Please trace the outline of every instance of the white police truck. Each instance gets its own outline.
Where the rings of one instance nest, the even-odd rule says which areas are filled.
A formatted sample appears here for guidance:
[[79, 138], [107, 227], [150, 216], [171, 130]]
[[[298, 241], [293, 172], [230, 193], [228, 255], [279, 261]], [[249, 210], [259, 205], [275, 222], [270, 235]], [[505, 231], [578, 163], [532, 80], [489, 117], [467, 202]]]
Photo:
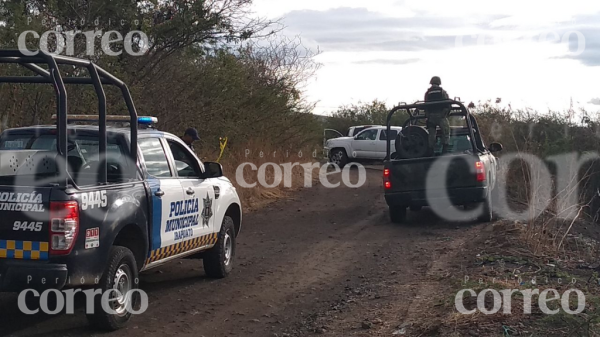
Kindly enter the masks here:
[[[138, 117], [127, 87], [124, 83], [90, 61], [41, 53], [36, 56], [27, 56], [12, 50], [0, 50], [0, 63], [16, 63], [36, 72], [36, 76], [0, 77], [0, 83], [50, 83], [56, 88], [58, 110], [56, 124], [7, 129], [0, 136], [0, 285], [0, 291], [19, 292], [28, 289], [41, 290], [85, 287], [111, 293], [107, 300], [111, 310], [106, 311], [99, 294], [94, 299], [94, 313], [88, 313], [89, 322], [101, 329], [115, 330], [125, 326], [132, 314], [130, 309], [139, 305], [140, 296], [129, 296], [139, 287], [138, 274], [178, 258], [202, 258], [207, 277], [225, 278], [233, 268], [237, 239], [242, 223], [242, 206], [234, 186], [223, 174], [221, 165], [213, 162], [202, 162], [179, 137], [154, 129], [155, 117]], [[86, 84], [94, 86], [99, 100], [99, 115], [67, 115], [65, 84]], [[114, 85], [122, 90], [130, 116], [107, 116], [103, 84]], [[88, 70], [91, 77], [61, 77], [58, 65], [78, 66]], [[114, 126], [107, 123], [121, 123], [127, 125]]]

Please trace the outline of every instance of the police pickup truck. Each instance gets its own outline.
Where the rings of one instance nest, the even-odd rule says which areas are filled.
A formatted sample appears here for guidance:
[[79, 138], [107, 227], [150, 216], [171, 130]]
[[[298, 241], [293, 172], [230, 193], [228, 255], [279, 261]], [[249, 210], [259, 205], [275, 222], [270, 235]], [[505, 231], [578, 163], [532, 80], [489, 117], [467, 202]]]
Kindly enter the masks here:
[[[476, 120], [461, 102], [454, 100], [445, 100], [432, 103], [419, 102], [408, 105], [404, 104], [394, 108], [388, 115], [388, 131], [391, 118], [396, 111], [403, 110], [409, 114], [409, 118], [406, 122], [394, 145], [388, 140], [387, 145], [387, 155], [394, 149], [397, 156], [384, 162], [383, 182], [386, 203], [389, 207], [389, 214], [392, 222], [401, 223], [405, 221], [408, 208], [417, 212], [424, 206], [430, 206], [436, 214], [451, 220], [463, 221], [472, 216], [483, 222], [491, 221], [493, 213], [492, 192], [496, 187], [498, 164], [497, 158], [492, 154], [502, 150], [502, 144], [492, 143], [486, 148]], [[444, 104], [450, 107], [449, 119], [450, 123], [450, 146], [447, 153], [442, 153], [439, 129], [436, 135], [437, 142], [432, 156], [427, 143], [429, 134], [425, 126], [426, 115], [421, 113], [428, 107], [436, 104]], [[467, 212], [460, 211], [453, 206], [466, 206]], [[474, 210], [469, 210], [472, 206], [476, 206]]]
[[[154, 129], [155, 118], [138, 116], [126, 85], [98, 66], [86, 60], [40, 53], [36, 56], [26, 56], [17, 51], [0, 50], [0, 63], [15, 63], [35, 72], [36, 76], [0, 77], [0, 83], [53, 83], [57, 96], [56, 125], [23, 127], [5, 130], [0, 137], [0, 266], [0, 291], [17, 292], [27, 289], [43, 290], [47, 289], [82, 288], [99, 289], [102, 294], [110, 290], [110, 311], [105, 310], [99, 294], [93, 300], [94, 313], [85, 312], [91, 323], [99, 328], [113, 330], [123, 327], [131, 318], [131, 309], [139, 305], [139, 296], [131, 296], [133, 290], [138, 288], [138, 274], [177, 258], [201, 258], [208, 277], [223, 278], [231, 271], [242, 220], [242, 207], [235, 188], [223, 175], [220, 163], [201, 162], [180, 138]], [[67, 115], [65, 84], [88, 84], [94, 86], [99, 100], [99, 115]], [[130, 116], [107, 116], [103, 84], [114, 85], [122, 91]], [[88, 69], [90, 77], [62, 77], [57, 65], [68, 65]], [[111, 122], [125, 123], [127, 127], [108, 126]]]

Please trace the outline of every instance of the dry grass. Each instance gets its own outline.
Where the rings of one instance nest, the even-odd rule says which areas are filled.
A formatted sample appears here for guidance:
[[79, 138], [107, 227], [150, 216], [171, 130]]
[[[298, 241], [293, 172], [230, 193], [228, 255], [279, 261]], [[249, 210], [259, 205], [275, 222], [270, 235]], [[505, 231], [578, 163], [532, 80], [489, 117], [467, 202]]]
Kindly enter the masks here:
[[[316, 147], [305, 146], [301, 148], [295, 148], [291, 146], [276, 147], [263, 144], [259, 141], [250, 141], [242, 147], [238, 146], [234, 148], [226, 147], [220, 162], [223, 166], [224, 173], [232, 182], [236, 188], [245, 210], [256, 210], [278, 199], [288, 197], [290, 193], [306, 186], [313, 186], [318, 177], [319, 171], [316, 167], [321, 158], [321, 150]], [[219, 156], [220, 149], [216, 148], [199, 150], [202, 161], [215, 161]], [[273, 164], [277, 165], [281, 181], [276, 186], [266, 187], [275, 184], [276, 170]], [[261, 184], [259, 176], [261, 165], [264, 171], [264, 179]], [[314, 165], [310, 171], [299, 165]], [[243, 186], [244, 182], [254, 187]], [[245, 166], [240, 169], [241, 164]]]
[[[499, 182], [499, 186], [505, 186], [509, 191], [510, 203], [516, 212], [525, 212], [528, 220], [522, 223], [523, 227], [522, 238], [534, 255], [543, 256], [563, 256], [568, 251], [572, 258], [589, 261], [594, 258], [598, 247], [581, 247], [573, 246], [573, 229], [587, 226], [590, 222], [584, 218], [585, 211], [589, 210], [590, 200], [586, 203], [580, 202], [587, 199], [584, 195], [585, 191], [582, 187], [590, 176], [589, 168], [586, 172], [577, 172], [577, 168], [572, 167], [568, 175], [571, 178], [558, 189], [557, 177], [548, 173], [545, 163], [539, 162], [543, 166], [529, 165], [521, 161], [515, 161], [511, 167], [501, 164], [501, 172], [510, 172], [506, 174], [501, 174], [504, 180]], [[569, 243], [571, 247], [564, 247]], [[576, 256], [572, 256], [575, 251]]]
[[[527, 239], [527, 225], [513, 221], [501, 220], [490, 226], [480, 228], [471, 240], [468, 240], [461, 253], [452, 259], [467, 262], [465, 267], [461, 266], [460, 273], [461, 277], [452, 282], [443, 294], [442, 306], [432, 311], [427, 320], [423, 320], [422, 331], [428, 331], [426, 321], [437, 320], [436, 327], [446, 335], [513, 336], [517, 335], [530, 336], [598, 336], [600, 332], [600, 294], [597, 285], [599, 280], [597, 271], [587, 268], [579, 268], [583, 261], [560, 258], [549, 251], [548, 255], [534, 254]], [[561, 295], [571, 288], [580, 289], [586, 296], [586, 306], [583, 313], [576, 315], [570, 315], [561, 310], [555, 315], [544, 315], [539, 304], [539, 295], [534, 295], [531, 304], [531, 314], [525, 313], [523, 293], [517, 292], [511, 296], [511, 314], [503, 314], [502, 308], [496, 314], [486, 315], [478, 311], [467, 316], [457, 312], [454, 303], [456, 293], [461, 289], [472, 289], [478, 294], [485, 289], [494, 289], [498, 291], [506, 289], [530, 290], [537, 289], [541, 293], [547, 289], [555, 289]], [[582, 251], [574, 250], [576, 240], [568, 235], [561, 248], [563, 255], [579, 256]], [[474, 309], [478, 306], [475, 297], [465, 296], [462, 301], [467, 310]], [[492, 295], [488, 293], [483, 303], [488, 310], [493, 307]], [[548, 304], [551, 309], [560, 309], [558, 302]], [[571, 309], [575, 308], [575, 299], [571, 297]], [[421, 336], [433, 335], [422, 332]], [[459, 273], [456, 269], [450, 273]], [[475, 252], [479, 253], [473, 258]]]

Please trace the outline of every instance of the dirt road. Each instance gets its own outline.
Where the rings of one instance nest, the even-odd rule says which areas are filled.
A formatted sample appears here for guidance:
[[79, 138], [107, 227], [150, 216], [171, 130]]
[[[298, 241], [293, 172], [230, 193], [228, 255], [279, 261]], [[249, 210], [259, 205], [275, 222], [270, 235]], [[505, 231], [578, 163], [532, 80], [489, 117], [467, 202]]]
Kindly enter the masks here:
[[[135, 317], [128, 328], [105, 336], [303, 336], [317, 334], [336, 336], [365, 335], [412, 335], [411, 326], [422, 319], [422, 313], [430, 311], [429, 301], [442, 285], [462, 276], [446, 272], [448, 266], [460, 267], [453, 257], [461, 248], [474, 224], [461, 225], [444, 223], [428, 211], [409, 214], [409, 224], [400, 226], [389, 222], [381, 189], [381, 170], [367, 169], [367, 184], [357, 189], [342, 187], [332, 189], [316, 186], [295, 193], [293, 199], [278, 202], [260, 211], [247, 214], [238, 243], [237, 263], [231, 276], [223, 280], [206, 279], [200, 260], [181, 260], [142, 275], [142, 288], [149, 293], [150, 307], [143, 315]], [[0, 298], [0, 332], [4, 335], [27, 336], [77, 336], [96, 334], [87, 326], [82, 307], [75, 315], [44, 316], [40, 315], [26, 316], [18, 312], [16, 295], [2, 294]]]

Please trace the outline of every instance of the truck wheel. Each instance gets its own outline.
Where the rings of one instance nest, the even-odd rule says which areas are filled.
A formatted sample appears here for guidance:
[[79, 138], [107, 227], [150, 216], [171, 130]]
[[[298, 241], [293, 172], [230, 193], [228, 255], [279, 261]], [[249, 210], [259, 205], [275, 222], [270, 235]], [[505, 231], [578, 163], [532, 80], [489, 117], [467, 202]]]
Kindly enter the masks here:
[[[91, 325], [99, 329], [113, 331], [117, 330], [125, 326], [131, 318], [131, 309], [137, 309], [139, 302], [139, 294], [131, 291], [139, 288], [138, 273], [137, 265], [133, 253], [128, 248], [119, 246], [113, 246], [110, 251], [108, 263], [99, 284], [102, 294], [95, 295], [94, 302], [94, 314], [87, 314], [87, 318]], [[106, 312], [103, 308], [101, 298], [105, 292], [113, 289], [117, 290], [122, 294], [118, 297], [114, 293], [110, 295], [108, 305], [112, 309], [113, 313]]]
[[407, 213], [407, 208], [403, 206], [390, 206], [389, 209], [389, 213], [391, 221], [398, 224], [403, 223], [405, 222]]
[[396, 152], [392, 152], [390, 156], [385, 155], [387, 156], [384, 159], [384, 161], [386, 161], [390, 160], [391, 157], [392, 161], [394, 159], [398, 159], [398, 156]]
[[218, 240], [214, 247], [207, 251], [204, 255], [203, 259], [204, 269], [207, 275], [212, 278], [224, 278], [231, 272], [236, 249], [235, 227], [233, 219], [229, 216], [225, 216], [218, 236]]
[[333, 149], [330, 155], [330, 161], [335, 164], [342, 168], [348, 163], [348, 158], [346, 153], [345, 150], [341, 149]]
[[419, 158], [426, 156], [429, 149], [428, 140], [429, 134], [426, 128], [412, 125], [402, 129], [402, 131], [398, 133], [395, 143], [396, 152], [400, 158], [406, 159]]
[[492, 199], [491, 192], [486, 199], [482, 204], [483, 204], [483, 209], [482, 214], [478, 217], [478, 221], [483, 222], [489, 222], [493, 220], [493, 216]]

